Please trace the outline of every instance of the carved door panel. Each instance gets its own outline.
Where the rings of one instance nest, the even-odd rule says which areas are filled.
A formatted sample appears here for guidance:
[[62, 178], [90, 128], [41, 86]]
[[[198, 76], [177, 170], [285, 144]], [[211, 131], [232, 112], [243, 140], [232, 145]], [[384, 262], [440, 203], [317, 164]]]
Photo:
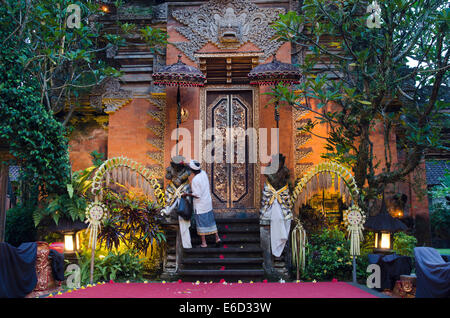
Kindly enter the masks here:
[[[244, 135], [248, 128], [253, 127], [252, 91], [227, 91], [225, 92], [207, 92], [206, 127], [214, 130], [213, 138], [216, 142], [212, 148], [212, 162], [206, 165], [206, 169], [210, 178], [213, 206], [216, 211], [230, 211], [254, 209], [255, 188], [254, 184], [255, 164], [249, 161], [249, 136]], [[220, 135], [223, 143], [216, 143]]]

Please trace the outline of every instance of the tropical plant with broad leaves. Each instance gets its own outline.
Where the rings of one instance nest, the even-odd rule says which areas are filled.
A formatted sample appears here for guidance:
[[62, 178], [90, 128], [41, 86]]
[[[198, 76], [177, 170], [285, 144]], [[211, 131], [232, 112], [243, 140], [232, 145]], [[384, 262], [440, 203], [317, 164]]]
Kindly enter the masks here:
[[41, 203], [43, 207], [36, 209], [33, 215], [33, 219], [36, 226], [45, 218], [51, 218], [57, 225], [61, 217], [62, 218], [70, 219], [74, 221], [78, 220], [83, 221], [85, 217], [85, 211], [87, 206], [88, 200], [87, 194], [92, 182], [91, 178], [96, 167], [92, 166], [84, 170], [78, 171], [72, 174], [71, 183], [66, 184], [66, 192], [62, 194], [51, 194], [44, 199]]
[[104, 203], [108, 206], [109, 212], [103, 223], [100, 231], [98, 235], [98, 239], [101, 244], [105, 243], [107, 249], [118, 248], [121, 243], [130, 249], [143, 253], [152, 252], [153, 244], [160, 244], [166, 240], [164, 233], [158, 222], [158, 216], [159, 206], [147, 198], [143, 192], [138, 189], [128, 189], [124, 186], [116, 183], [111, 187], [103, 189]]

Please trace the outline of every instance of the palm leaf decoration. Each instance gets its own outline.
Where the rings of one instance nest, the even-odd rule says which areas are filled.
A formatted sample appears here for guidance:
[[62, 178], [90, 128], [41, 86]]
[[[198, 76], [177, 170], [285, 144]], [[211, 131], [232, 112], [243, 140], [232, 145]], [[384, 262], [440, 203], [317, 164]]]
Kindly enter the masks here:
[[306, 251], [307, 236], [302, 224], [298, 218], [293, 218], [296, 225], [292, 231], [291, 235], [292, 249], [292, 261], [297, 270], [297, 281], [300, 277], [300, 271], [304, 272], [305, 269]]

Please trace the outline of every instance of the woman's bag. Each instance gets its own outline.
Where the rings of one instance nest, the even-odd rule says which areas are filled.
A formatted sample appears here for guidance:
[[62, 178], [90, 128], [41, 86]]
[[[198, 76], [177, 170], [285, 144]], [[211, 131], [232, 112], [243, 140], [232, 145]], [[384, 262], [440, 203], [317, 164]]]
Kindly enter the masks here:
[[185, 220], [191, 220], [193, 210], [191, 204], [188, 199], [184, 198], [186, 197], [181, 197], [179, 200], [178, 205], [176, 211], [177, 214]]

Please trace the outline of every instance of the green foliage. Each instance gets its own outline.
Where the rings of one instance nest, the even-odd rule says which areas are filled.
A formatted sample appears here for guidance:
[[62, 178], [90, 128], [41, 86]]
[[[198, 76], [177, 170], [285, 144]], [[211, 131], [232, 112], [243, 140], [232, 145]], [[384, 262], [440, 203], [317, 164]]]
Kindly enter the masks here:
[[0, 42], [2, 46], [0, 56], [0, 138], [5, 140], [9, 147], [10, 152], [14, 157], [13, 163], [21, 166], [21, 179], [24, 184], [21, 201], [31, 201], [36, 202], [40, 191], [42, 196], [48, 193], [60, 193], [64, 190], [70, 171], [67, 148], [67, 140], [64, 136], [62, 125], [56, 121], [50, 112], [41, 104], [37, 78], [31, 76], [28, 70], [18, 61], [31, 58], [33, 53], [29, 46], [23, 41], [19, 41], [11, 36], [16, 26], [13, 20], [19, 18], [13, 15], [16, 11], [9, 12], [5, 6], [0, 6]]
[[[351, 281], [353, 268], [352, 263], [352, 257], [349, 252], [350, 248], [350, 243], [345, 233], [337, 227], [325, 229], [316, 233], [308, 235], [308, 242], [306, 252], [306, 270], [301, 274], [301, 278], [305, 280], [329, 281], [335, 279], [342, 281]], [[358, 281], [365, 283], [366, 278], [369, 274], [366, 271], [368, 264], [368, 254], [373, 253], [373, 233], [365, 232], [364, 239], [361, 243], [361, 255], [356, 257], [356, 272]]]
[[329, 223], [328, 219], [325, 214], [320, 211], [315, 209], [308, 205], [303, 205], [299, 210], [299, 214], [298, 216], [302, 223], [305, 229], [308, 234], [315, 234], [320, 232], [324, 228], [329, 228]]
[[[23, 58], [19, 60], [38, 81], [41, 100], [53, 113], [61, 118], [66, 125], [75, 108], [79, 105], [77, 98], [109, 76], [118, 76], [119, 72], [106, 63], [106, 50], [123, 45], [123, 40], [119, 36], [106, 32], [98, 18], [104, 15], [99, 6], [88, 1], [52, 0], [43, 0], [36, 2], [20, 0], [15, 8], [23, 14], [27, 11], [29, 18], [22, 23], [23, 35], [31, 42], [30, 48], [32, 55], [28, 58]], [[68, 6], [74, 3], [81, 8], [81, 19], [80, 27], [68, 27], [66, 21], [69, 17]], [[69, 105], [69, 112], [65, 109]], [[14, 8], [8, 8], [11, 12]]]
[[56, 242], [64, 242], [64, 234], [63, 234], [59, 232], [53, 232], [46, 234], [42, 240], [50, 244]]
[[139, 30], [143, 39], [149, 46], [152, 52], [153, 52], [158, 49], [163, 45], [167, 44], [168, 42], [168, 36], [166, 32], [159, 29], [153, 28], [149, 26], [144, 27]]
[[41, 202], [42, 207], [36, 210], [33, 214], [33, 219], [36, 226], [45, 218], [51, 218], [57, 225], [60, 218], [71, 219], [73, 222], [78, 220], [83, 221], [85, 217], [85, 212], [88, 202], [87, 192], [92, 183], [91, 177], [96, 167], [93, 166], [84, 170], [78, 171], [73, 174], [70, 183], [66, 184], [66, 191], [61, 194], [50, 194], [46, 199]]
[[364, 239], [361, 243], [360, 250], [360, 255], [356, 258], [357, 268], [357, 279], [361, 284], [366, 284], [367, 277], [371, 274], [366, 271], [369, 264], [368, 255], [373, 253], [374, 245], [374, 232], [364, 231]]
[[320, 233], [309, 235], [308, 240], [306, 256], [306, 269], [304, 273], [302, 273], [302, 278], [308, 280], [316, 280], [320, 281], [325, 280], [331, 280], [335, 278], [339, 280], [351, 280], [352, 267], [351, 258], [349, 251], [349, 243], [343, 232], [335, 228], [333, 229], [325, 229]]
[[100, 244], [105, 243], [107, 249], [118, 248], [121, 243], [133, 250], [146, 254], [148, 250], [152, 253], [153, 245], [163, 243], [166, 239], [163, 230], [160, 228], [158, 220], [158, 206], [148, 199], [144, 194], [128, 190], [124, 186], [120, 186], [118, 190], [108, 189], [103, 189], [104, 197], [104, 202], [109, 210], [108, 215], [104, 221], [98, 236]]
[[7, 211], [6, 220], [5, 241], [13, 246], [17, 246], [25, 242], [32, 242], [36, 241], [37, 235], [36, 229], [33, 223], [32, 219], [32, 215], [35, 209], [35, 206], [30, 204], [26, 205], [20, 204], [12, 208]]
[[[366, 200], [372, 200], [382, 193], [386, 185], [397, 182], [416, 168], [427, 149], [445, 149], [441, 136], [442, 129], [449, 123], [449, 116], [440, 110], [449, 106], [438, 97], [439, 88], [448, 82], [449, 38], [448, 8], [443, 0], [426, 0], [386, 1], [378, 2], [381, 8], [381, 28], [369, 28], [366, 23], [369, 15], [366, 10], [371, 1], [338, 1], [304, 0], [299, 14], [292, 11], [280, 16], [273, 26], [279, 40], [293, 42], [297, 48], [308, 51], [300, 67], [306, 79], [295, 88], [300, 96], [293, 89], [280, 84], [275, 86], [270, 94], [277, 100], [296, 108], [310, 110], [316, 117], [305, 129], [313, 134], [316, 124], [326, 123], [329, 133], [325, 136], [318, 136], [326, 140], [326, 151], [324, 158], [352, 167], [358, 187], [362, 189]], [[384, 158], [376, 158], [374, 154], [374, 144], [373, 133], [376, 127], [384, 128], [381, 133], [384, 138]], [[398, 145], [405, 152], [406, 162], [396, 165], [391, 148], [391, 136], [395, 131]], [[416, 67], [406, 67], [408, 59], [419, 63]], [[377, 169], [381, 159], [385, 160], [385, 169]], [[359, 205], [368, 207], [368, 203], [361, 198]], [[394, 104], [399, 101], [403, 104], [399, 110]], [[332, 81], [330, 75], [338, 79]]]
[[413, 236], [407, 234], [403, 232], [399, 232], [394, 234], [394, 239], [393, 248], [394, 252], [400, 255], [411, 256], [409, 257], [414, 257], [414, 247], [415, 249], [417, 243], [417, 239]]
[[[131, 251], [127, 251], [122, 253], [109, 252], [106, 256], [101, 254], [95, 257], [93, 281], [95, 282], [108, 281], [112, 280], [115, 281], [124, 281], [128, 280], [135, 281], [143, 281], [143, 259], [142, 259]], [[80, 263], [81, 284], [84, 285], [89, 283], [90, 279], [90, 253], [85, 253], [80, 256], [79, 265]]]
[[432, 232], [437, 238], [442, 239], [450, 239], [450, 177], [450, 173], [447, 172], [442, 180], [440, 185], [436, 186], [430, 193], [433, 200], [433, 203], [430, 209], [430, 220]]
[[432, 232], [437, 238], [444, 239], [450, 239], [450, 209], [448, 203], [444, 202], [439, 202], [432, 205], [430, 213], [430, 217]]
[[90, 153], [90, 154], [92, 158], [92, 162], [95, 167], [100, 167], [105, 160], [105, 155], [104, 153], [100, 153], [95, 150]]

